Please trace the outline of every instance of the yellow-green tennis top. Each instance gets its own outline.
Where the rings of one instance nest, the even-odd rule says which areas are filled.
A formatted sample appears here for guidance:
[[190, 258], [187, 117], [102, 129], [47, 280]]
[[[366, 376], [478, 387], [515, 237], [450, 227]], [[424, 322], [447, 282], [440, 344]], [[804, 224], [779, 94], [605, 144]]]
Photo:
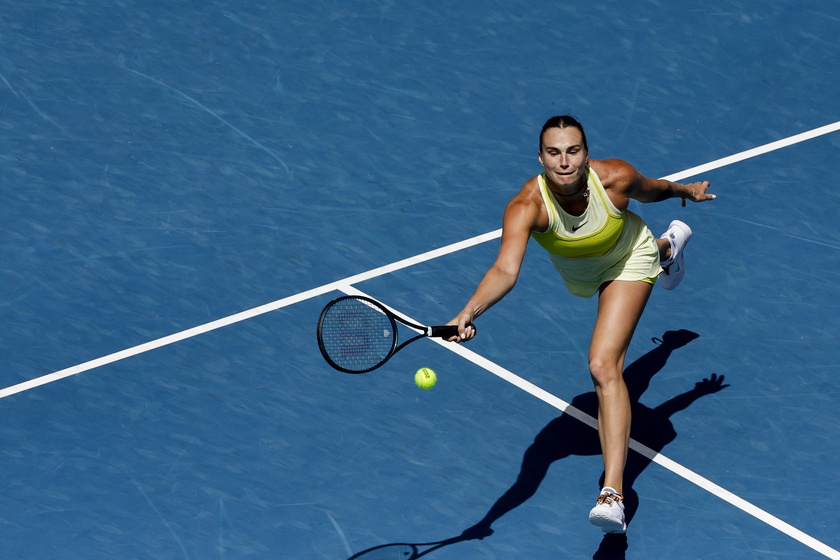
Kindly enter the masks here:
[[610, 199], [594, 170], [588, 168], [589, 202], [586, 211], [580, 216], [574, 216], [564, 211], [548, 188], [543, 175], [538, 178], [539, 186], [549, 217], [549, 228], [544, 232], [531, 232], [532, 237], [547, 250], [552, 264], [561, 275], [569, 292], [580, 297], [593, 297], [604, 283], [615, 280], [654, 283], [661, 270], [658, 250], [653, 236], [642, 219], [629, 210], [619, 211]]
[[602, 255], [615, 245], [621, 234], [625, 223], [624, 213], [618, 210], [613, 204], [594, 170], [588, 167], [589, 204], [581, 216], [574, 216], [564, 211], [546, 184], [544, 173], [538, 177], [539, 186], [549, 219], [549, 228], [544, 232], [532, 232], [532, 237], [551, 254], [569, 258], [592, 257]]

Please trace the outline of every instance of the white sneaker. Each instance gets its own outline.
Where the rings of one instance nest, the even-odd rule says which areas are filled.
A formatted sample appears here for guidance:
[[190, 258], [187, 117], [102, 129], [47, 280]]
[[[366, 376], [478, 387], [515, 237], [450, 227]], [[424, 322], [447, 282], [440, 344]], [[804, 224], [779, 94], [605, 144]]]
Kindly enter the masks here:
[[604, 533], [624, 533], [626, 530], [626, 525], [624, 511], [623, 497], [610, 487], [605, 487], [602, 490], [595, 507], [590, 511], [589, 518], [591, 523], [601, 528]]
[[673, 290], [680, 283], [685, 274], [685, 262], [683, 252], [692, 235], [692, 231], [688, 225], [679, 220], [675, 220], [670, 223], [669, 227], [661, 237], [669, 241], [671, 248], [671, 256], [665, 261], [661, 263], [665, 273], [660, 275], [658, 280], [664, 289]]

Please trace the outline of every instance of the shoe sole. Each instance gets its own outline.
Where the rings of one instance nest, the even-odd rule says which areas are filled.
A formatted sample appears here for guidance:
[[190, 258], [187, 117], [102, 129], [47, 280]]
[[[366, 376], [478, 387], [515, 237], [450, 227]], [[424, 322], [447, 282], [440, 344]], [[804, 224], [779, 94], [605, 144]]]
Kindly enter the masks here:
[[619, 522], [614, 519], [615, 518], [603, 516], [596, 514], [590, 514], [589, 521], [594, 525], [602, 529], [603, 532], [608, 533], [622, 533], [626, 532], [626, 521]]
[[[659, 281], [663, 288], [667, 290], [673, 290], [680, 284], [685, 274], [685, 266], [682, 254], [676, 261], [669, 266], [667, 272], [663, 272], [659, 277]], [[677, 277], [672, 284], [668, 282], [668, 281], [672, 276]], [[681, 264], [683, 266], [674, 266]]]

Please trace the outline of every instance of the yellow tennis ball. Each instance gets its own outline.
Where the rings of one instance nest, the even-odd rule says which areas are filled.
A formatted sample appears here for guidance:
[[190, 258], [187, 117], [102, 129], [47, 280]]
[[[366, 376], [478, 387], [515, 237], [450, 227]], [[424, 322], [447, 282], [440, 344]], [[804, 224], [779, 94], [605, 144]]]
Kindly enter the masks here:
[[416, 371], [415, 378], [415, 382], [418, 387], [422, 389], [430, 389], [434, 387], [437, 381], [436, 373], [432, 369], [423, 367]]

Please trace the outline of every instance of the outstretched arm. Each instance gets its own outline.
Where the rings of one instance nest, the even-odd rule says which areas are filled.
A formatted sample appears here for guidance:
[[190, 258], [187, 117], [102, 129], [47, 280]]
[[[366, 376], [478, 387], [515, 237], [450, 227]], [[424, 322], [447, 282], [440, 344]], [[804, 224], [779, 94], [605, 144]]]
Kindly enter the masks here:
[[704, 396], [717, 393], [730, 385], [724, 383], [725, 376], [713, 373], [710, 378], [705, 378], [701, 381], [696, 383], [693, 389], [675, 397], [657, 406], [655, 410], [666, 417], [670, 417], [677, 412], [684, 410], [696, 400]]
[[636, 189], [627, 194], [631, 197], [642, 202], [657, 202], [678, 197], [682, 199], [682, 205], [685, 206], [685, 201], [699, 202], [716, 199], [716, 195], [707, 193], [710, 183], [706, 181], [688, 184], [682, 184], [660, 179], [652, 179], [639, 175], [640, 180]]
[[597, 162], [598, 166], [596, 170], [602, 177], [605, 187], [609, 187], [611, 194], [624, 197], [625, 202], [630, 199], [634, 199], [644, 203], [658, 202], [673, 198], [681, 198], [684, 206], [687, 199], [693, 202], [701, 202], [715, 199], [716, 195], [707, 193], [710, 183], [706, 181], [687, 184], [677, 183], [663, 179], [656, 179], [645, 177], [627, 162], [612, 159]]
[[478, 317], [503, 298], [514, 286], [517, 280], [532, 228], [536, 223], [540, 208], [521, 192], [509, 203], [504, 215], [502, 236], [499, 253], [493, 265], [489, 268], [472, 296], [459, 314], [448, 323], [458, 325], [460, 335], [448, 340], [456, 342], [462, 342], [475, 337], [475, 330], [471, 325]]

